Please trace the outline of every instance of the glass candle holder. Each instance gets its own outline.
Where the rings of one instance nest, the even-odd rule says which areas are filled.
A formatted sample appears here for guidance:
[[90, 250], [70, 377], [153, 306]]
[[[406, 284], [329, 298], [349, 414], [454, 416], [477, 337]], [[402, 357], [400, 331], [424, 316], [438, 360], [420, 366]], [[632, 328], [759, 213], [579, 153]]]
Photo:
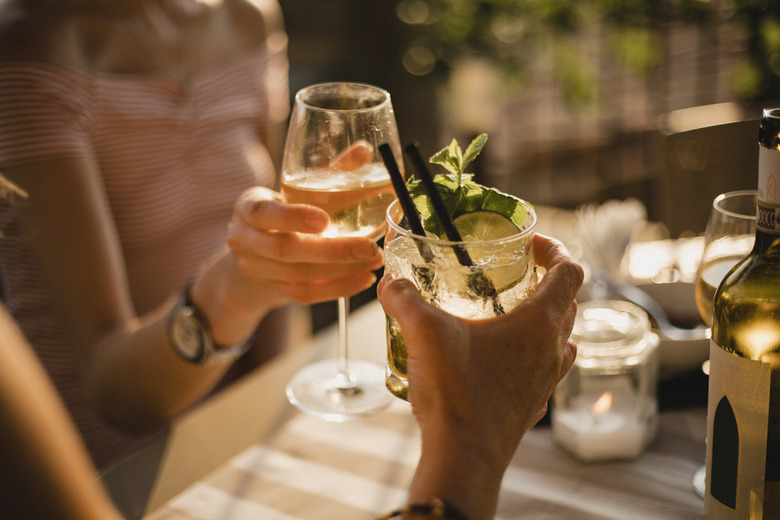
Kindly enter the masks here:
[[659, 338], [651, 331], [647, 314], [636, 305], [622, 301], [607, 300], [585, 302], [579, 305], [572, 336], [578, 347], [577, 358], [571, 370], [559, 384], [554, 392], [551, 422], [553, 439], [561, 447], [583, 462], [631, 459], [640, 456], [656, 434], [658, 417], [657, 386]]

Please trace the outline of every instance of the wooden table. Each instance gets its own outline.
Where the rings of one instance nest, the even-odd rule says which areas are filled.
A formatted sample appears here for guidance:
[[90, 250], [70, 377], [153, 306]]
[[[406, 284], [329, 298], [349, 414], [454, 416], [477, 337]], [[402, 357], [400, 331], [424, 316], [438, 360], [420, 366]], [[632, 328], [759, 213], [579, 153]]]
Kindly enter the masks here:
[[[166, 454], [145, 511], [144, 520], [289, 520], [368, 519], [402, 504], [419, 455], [419, 433], [408, 404], [395, 400], [389, 408], [368, 418], [342, 423], [330, 423], [298, 412], [284, 401], [283, 385], [295, 368], [310, 360], [335, 355], [335, 332], [329, 329], [316, 336], [312, 344], [293, 353], [294, 361], [282, 359], [275, 378], [263, 373], [229, 390], [227, 394], [180, 421], [167, 443]], [[692, 477], [704, 460], [705, 408], [694, 408], [661, 411], [659, 434], [646, 453], [636, 461], [585, 465], [576, 461], [553, 444], [548, 426], [537, 426], [526, 435], [503, 481], [498, 518], [603, 520], [702, 519], [702, 500], [693, 490]], [[354, 312], [350, 321], [351, 346], [355, 356], [382, 363], [385, 352], [384, 317], [380, 306], [376, 302]], [[256, 420], [271, 410], [272, 419]], [[271, 427], [258, 427], [259, 421]]]

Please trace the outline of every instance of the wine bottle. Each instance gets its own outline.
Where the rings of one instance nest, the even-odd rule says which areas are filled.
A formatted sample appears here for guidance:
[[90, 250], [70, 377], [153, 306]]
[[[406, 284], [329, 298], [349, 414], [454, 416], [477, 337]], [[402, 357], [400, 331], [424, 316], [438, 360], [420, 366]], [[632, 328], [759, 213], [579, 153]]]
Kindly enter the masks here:
[[757, 219], [755, 243], [751, 252], [731, 269], [716, 291], [713, 309], [707, 428], [707, 480], [705, 496], [705, 516], [709, 519], [767, 520], [780, 518], [780, 222], [780, 195], [776, 186], [780, 177], [780, 109], [764, 110], [759, 129], [759, 163], [757, 199]]

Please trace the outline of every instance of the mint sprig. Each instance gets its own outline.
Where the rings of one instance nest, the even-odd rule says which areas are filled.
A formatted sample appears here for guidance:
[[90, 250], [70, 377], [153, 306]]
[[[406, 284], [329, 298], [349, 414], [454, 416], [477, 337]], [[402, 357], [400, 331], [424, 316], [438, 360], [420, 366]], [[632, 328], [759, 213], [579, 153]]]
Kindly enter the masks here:
[[470, 144], [467, 148], [464, 154], [461, 149], [455, 138], [450, 145], [433, 155], [428, 161], [433, 164], [439, 164], [452, 174], [457, 176], [459, 184], [466, 166], [474, 160], [479, 154], [487, 142], [487, 134], [479, 134]]
[[[472, 141], [464, 153], [454, 138], [450, 145], [431, 156], [429, 162], [443, 166], [447, 173], [435, 174], [434, 181], [451, 218], [454, 219], [463, 214], [478, 211], [490, 211], [501, 214], [520, 227], [525, 223], [527, 212], [523, 204], [516, 198], [494, 189], [476, 183], [473, 179], [473, 174], [465, 172], [465, 167], [477, 157], [487, 142], [487, 134], [481, 134]], [[407, 188], [423, 220], [423, 226], [426, 230], [440, 237], [444, 235], [441, 225], [435, 216], [433, 208], [421, 182], [411, 177], [407, 182]]]

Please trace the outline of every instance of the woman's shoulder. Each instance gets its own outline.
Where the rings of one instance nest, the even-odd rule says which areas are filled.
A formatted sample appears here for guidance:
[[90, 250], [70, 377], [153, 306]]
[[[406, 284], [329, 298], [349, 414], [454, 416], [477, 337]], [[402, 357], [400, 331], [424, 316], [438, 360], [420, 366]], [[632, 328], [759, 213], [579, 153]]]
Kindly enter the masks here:
[[224, 7], [228, 15], [228, 22], [234, 30], [236, 35], [242, 38], [245, 46], [255, 46], [263, 43], [277, 35], [284, 33], [284, 26], [281, 8], [276, 0], [225, 0]]
[[250, 16], [257, 20], [262, 19], [265, 24], [270, 27], [281, 27], [282, 23], [282, 12], [280, 4], [275, 0], [225, 0], [223, 5], [235, 15], [242, 16]]

